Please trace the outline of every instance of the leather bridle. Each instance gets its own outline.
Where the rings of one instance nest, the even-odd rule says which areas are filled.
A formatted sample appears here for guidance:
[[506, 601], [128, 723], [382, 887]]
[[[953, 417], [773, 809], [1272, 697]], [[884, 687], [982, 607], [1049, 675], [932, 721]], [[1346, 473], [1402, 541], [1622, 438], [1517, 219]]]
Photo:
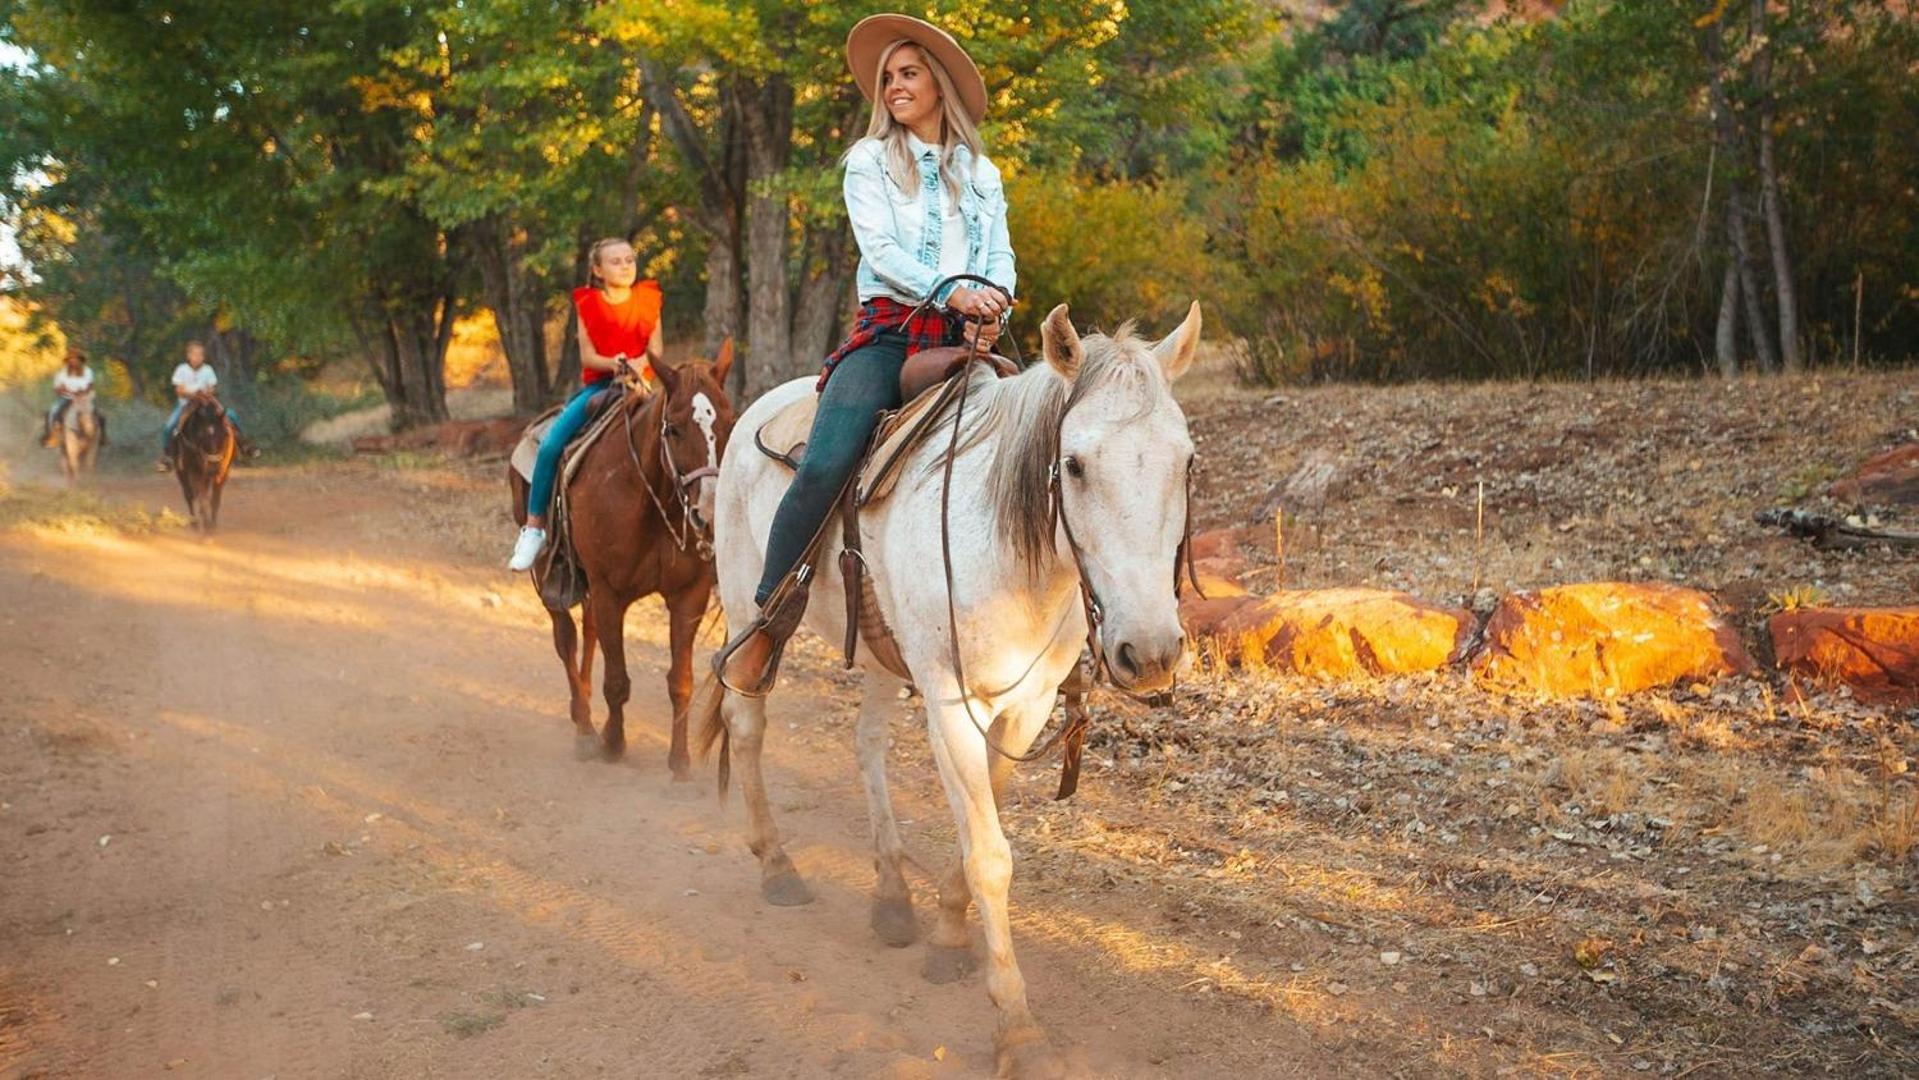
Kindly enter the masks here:
[[[973, 363], [984, 361], [981, 333], [976, 328], [972, 346], [957, 378], [961, 380], [954, 408], [953, 432], [943, 463], [940, 519], [942, 556], [946, 587], [951, 665], [963, 708], [988, 748], [1002, 758], [1023, 763], [1044, 758], [1064, 741], [1067, 748], [1059, 798], [1070, 795], [1076, 783], [1079, 752], [1087, 725], [1085, 712], [1057, 729], [1043, 743], [1018, 755], [999, 746], [973, 712], [957, 626], [956, 595], [951, 551], [950, 504], [952, 481]], [[1152, 695], [1136, 695], [1113, 678], [1103, 639], [1105, 609], [1086, 571], [1086, 563], [1063, 497], [1061, 437], [1071, 403], [1061, 413], [1050, 441], [1052, 457], [1048, 473], [1049, 516], [1065, 537], [1074, 568], [1087, 629], [1086, 646], [1093, 659], [1094, 681], [1103, 679], [1120, 693], [1151, 706], [1170, 703], [1171, 689]], [[1189, 459], [1185, 487], [1182, 540], [1176, 553], [1173, 584], [1176, 597], [1181, 593], [1182, 569], [1198, 591], [1196, 574], [1191, 561], [1191, 512], [1192, 463]], [[968, 279], [998, 289], [990, 280], [976, 275], [954, 275], [937, 284], [913, 314], [925, 310], [946, 284]], [[984, 324], [984, 317], [967, 316], [978, 328]], [[997, 697], [1010, 688], [988, 696]]]
[[668, 391], [662, 386], [658, 392], [660, 417], [658, 451], [679, 511], [677, 522], [657, 492], [640, 460], [632, 424], [634, 409], [626, 402], [621, 403], [629, 456], [643, 487], [659, 513], [679, 551], [693, 551], [703, 561], [712, 562], [715, 557], [710, 525], [700, 514], [689, 493], [698, 480], [719, 475], [717, 465], [712, 463], [690, 472], [682, 472], [673, 456], [668, 436], [669, 424], [666, 417]]

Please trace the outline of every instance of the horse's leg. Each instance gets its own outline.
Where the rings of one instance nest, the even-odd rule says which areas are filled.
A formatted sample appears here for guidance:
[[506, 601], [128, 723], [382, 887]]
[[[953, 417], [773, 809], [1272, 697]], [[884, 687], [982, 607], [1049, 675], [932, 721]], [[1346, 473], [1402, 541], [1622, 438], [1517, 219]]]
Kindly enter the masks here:
[[875, 933], [887, 946], [904, 947], [917, 940], [920, 931], [912, 907], [911, 894], [902, 872], [903, 847], [887, 784], [885, 764], [890, 719], [897, 706], [898, 692], [903, 683], [894, 677], [869, 672], [864, 676], [856, 733], [857, 760], [868, 804], [877, 880], [870, 922]]
[[570, 716], [574, 726], [576, 738], [589, 739], [595, 735], [590, 720], [590, 700], [582, 684], [575, 657], [579, 636], [570, 611], [549, 609], [555, 650], [561, 661], [568, 680]]
[[581, 604], [581, 626], [579, 659], [576, 677], [575, 698], [575, 722], [588, 737], [594, 734], [591, 721], [592, 672], [597, 639], [597, 632], [590, 600]]
[[[930, 982], [940, 984], [953, 982], [972, 974], [978, 968], [968, 933], [966, 917], [973, 898], [967, 883], [963, 846], [956, 844], [956, 852], [940, 885], [938, 919], [922, 969], [922, 976]], [[1016, 762], [1004, 755], [990, 754], [988, 766], [995, 807], [1001, 804], [1006, 786]], [[989, 728], [996, 740], [1003, 740], [1006, 725], [1002, 721]]]
[[613, 761], [623, 757], [625, 743], [623, 708], [630, 696], [631, 683], [626, 664], [623, 643], [624, 615], [631, 601], [614, 593], [611, 589], [589, 589], [586, 603], [592, 607], [592, 618], [604, 657], [603, 696], [609, 712], [600, 736], [602, 752], [606, 760]]
[[[955, 692], [944, 687], [945, 692], [928, 689], [929, 734], [945, 788], [957, 822], [967, 885], [980, 913], [988, 957], [987, 988], [999, 1016], [995, 1046], [1000, 1075], [1026, 1075], [1058, 1068], [1058, 1061], [1028, 1006], [1025, 987], [1012, 947], [1008, 898], [1012, 874], [1011, 851], [1000, 823], [988, 749]], [[1008, 753], [1022, 753], [1042, 725], [1054, 701], [1051, 688], [1042, 696], [1009, 709], [1001, 722], [994, 725], [994, 738]]]
[[731, 752], [736, 760], [749, 820], [749, 846], [761, 862], [763, 898], [777, 906], [796, 906], [810, 903], [814, 897], [784, 849], [773, 821], [762, 770], [762, 750], [766, 723], [764, 698], [748, 698], [727, 694], [722, 705], [731, 740]]
[[211, 486], [209, 501], [209, 508], [206, 525], [206, 532], [212, 533], [217, 525], [223, 491], [224, 482], [216, 480]]
[[687, 726], [693, 690], [693, 643], [706, 610], [710, 590], [703, 587], [678, 593], [667, 600], [670, 619], [670, 644], [667, 683], [672, 712], [670, 749], [668, 763], [674, 782], [685, 782], [691, 779]]

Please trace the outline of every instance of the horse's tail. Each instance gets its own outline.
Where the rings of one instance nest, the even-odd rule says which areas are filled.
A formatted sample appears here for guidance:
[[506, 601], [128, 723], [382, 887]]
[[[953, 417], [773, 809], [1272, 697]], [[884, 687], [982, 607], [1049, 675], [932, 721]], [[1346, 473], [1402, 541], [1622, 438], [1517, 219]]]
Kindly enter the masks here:
[[715, 743], [719, 745], [717, 780], [719, 798], [723, 804], [728, 796], [730, 780], [730, 729], [725, 720], [723, 710], [725, 691], [716, 673], [710, 673], [701, 685], [696, 700], [695, 710], [699, 717], [699, 727], [697, 737], [699, 754], [703, 760], [710, 754]]

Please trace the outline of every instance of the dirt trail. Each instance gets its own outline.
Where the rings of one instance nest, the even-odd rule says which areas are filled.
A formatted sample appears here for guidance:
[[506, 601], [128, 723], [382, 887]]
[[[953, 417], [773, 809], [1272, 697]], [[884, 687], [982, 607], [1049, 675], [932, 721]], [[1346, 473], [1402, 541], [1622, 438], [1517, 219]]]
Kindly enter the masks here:
[[[921, 948], [884, 949], [866, 927], [871, 871], [849, 740], [771, 739], [771, 783], [793, 851], [821, 898], [802, 910], [763, 906], [737, 806], [717, 809], [710, 778], [675, 787], [663, 772], [663, 618], [646, 604], [628, 620], [639, 710], [625, 764], [575, 761], [545, 622], [520, 585], [488, 567], [449, 560], [444, 542], [415, 530], [401, 494], [342, 467], [240, 472], [218, 537], [31, 528], [0, 532], [0, 839], [0, 1076], [947, 1076], [989, 1072], [992, 1015], [979, 978], [937, 988], [918, 977]], [[1028, 878], [1014, 886], [1019, 946], [1037, 1012], [1089, 1071], [1101, 1075], [1251, 1075], [1374, 1071], [1316, 1044], [1308, 1024], [1182, 993], [1136, 939], [1153, 923]], [[895, 750], [911, 849], [924, 865], [942, 864], [952, 836], [904, 705]], [[772, 706], [780, 736], [851, 708], [849, 692], [807, 678]], [[110, 497], [158, 508], [178, 495], [163, 477], [100, 480]], [[928, 878], [915, 881], [923, 925], [930, 925]], [[1042, 775], [1026, 777], [1020, 799], [1042, 800]]]

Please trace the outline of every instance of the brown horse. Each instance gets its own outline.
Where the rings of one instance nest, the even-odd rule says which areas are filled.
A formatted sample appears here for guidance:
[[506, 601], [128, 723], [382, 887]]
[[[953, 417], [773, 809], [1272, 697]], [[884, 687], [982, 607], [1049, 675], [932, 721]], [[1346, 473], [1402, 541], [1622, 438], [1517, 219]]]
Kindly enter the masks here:
[[[625, 412], [580, 460], [565, 491], [566, 530], [588, 583], [582, 606], [582, 634], [577, 634], [569, 609], [550, 610], [555, 647], [568, 677], [571, 716], [583, 753], [592, 750], [591, 673], [595, 638], [605, 653], [604, 698], [609, 711], [597, 749], [607, 760], [618, 760], [625, 748], [623, 708], [631, 689], [623, 646], [623, 620], [630, 604], [656, 592], [664, 599], [670, 618], [670, 662], [667, 681], [673, 712], [669, 766], [676, 781], [691, 777], [686, 728], [692, 688], [692, 645], [715, 582], [710, 532], [717, 470], [736, 416], [724, 387], [734, 356], [729, 338], [716, 362], [656, 367], [660, 388], [645, 399], [630, 393], [613, 407]], [[525, 522], [526, 482], [509, 467], [515, 522]]]
[[190, 400], [179, 419], [171, 446], [172, 469], [180, 483], [189, 514], [200, 533], [210, 534], [217, 524], [223, 489], [238, 448], [238, 436], [224, 409], [215, 398], [201, 396]]

